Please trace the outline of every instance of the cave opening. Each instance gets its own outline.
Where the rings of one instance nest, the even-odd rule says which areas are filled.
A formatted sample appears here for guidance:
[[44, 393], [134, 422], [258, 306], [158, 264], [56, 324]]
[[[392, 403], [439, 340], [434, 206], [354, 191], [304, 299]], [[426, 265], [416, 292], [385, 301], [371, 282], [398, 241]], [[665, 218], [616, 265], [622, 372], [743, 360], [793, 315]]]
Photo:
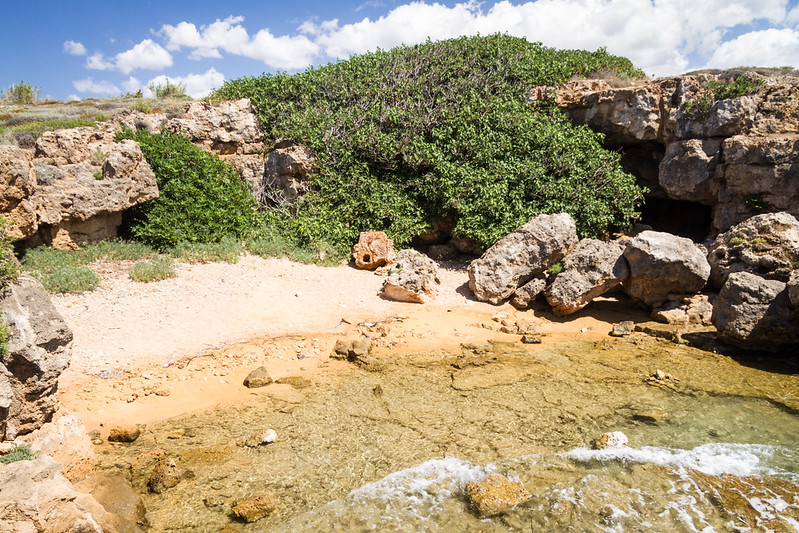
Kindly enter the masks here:
[[695, 202], [675, 200], [655, 197], [647, 197], [643, 207], [640, 222], [650, 226], [656, 231], [668, 232], [683, 237], [689, 238], [696, 242], [704, 241], [710, 235], [712, 220], [712, 207]]

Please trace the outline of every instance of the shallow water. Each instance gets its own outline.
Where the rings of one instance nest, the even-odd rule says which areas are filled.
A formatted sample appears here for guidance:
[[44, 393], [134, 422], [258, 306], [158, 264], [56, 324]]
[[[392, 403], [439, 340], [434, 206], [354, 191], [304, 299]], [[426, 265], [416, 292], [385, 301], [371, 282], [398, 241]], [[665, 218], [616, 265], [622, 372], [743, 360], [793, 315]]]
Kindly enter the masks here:
[[[317, 531], [523, 531], [551, 529], [582, 531], [799, 531], [799, 415], [799, 379], [794, 375], [756, 368], [722, 355], [647, 338], [614, 341], [576, 342], [548, 347], [499, 344], [467, 347], [459, 354], [431, 353], [394, 357], [348, 373], [335, 382], [296, 391], [287, 386], [268, 386], [246, 404], [209, 411], [150, 427], [132, 444], [101, 447], [102, 468], [128, 476], [143, 496], [154, 531]], [[523, 483], [534, 498], [504, 516], [481, 520], [470, 509], [464, 495], [465, 484], [497, 471]], [[233, 502], [270, 490], [282, 502], [278, 512], [249, 525], [235, 521], [229, 513]], [[164, 454], [175, 457], [185, 474], [182, 482], [160, 495], [147, 493], [146, 481], [157, 459]], [[623, 431], [630, 439], [629, 449], [589, 451], [590, 441], [607, 431]], [[243, 447], [247, 438], [268, 428], [276, 429], [278, 441], [265, 446]], [[674, 375], [678, 380], [645, 381], [657, 368]]]

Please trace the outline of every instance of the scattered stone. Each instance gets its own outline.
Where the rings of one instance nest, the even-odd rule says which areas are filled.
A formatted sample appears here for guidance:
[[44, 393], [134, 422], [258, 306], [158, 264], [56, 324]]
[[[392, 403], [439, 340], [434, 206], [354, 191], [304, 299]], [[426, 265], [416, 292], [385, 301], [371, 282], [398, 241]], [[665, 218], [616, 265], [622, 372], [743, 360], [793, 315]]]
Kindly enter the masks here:
[[791, 306], [787, 284], [777, 280], [768, 280], [748, 272], [736, 272], [729, 275], [713, 306], [713, 322], [722, 341], [742, 348], [775, 352], [795, 349], [799, 344], [799, 311]]
[[562, 261], [563, 271], [558, 274], [545, 292], [545, 297], [556, 315], [562, 316], [571, 314], [583, 308], [595, 298], [616, 288], [630, 275], [629, 267], [623, 255], [625, 245], [617, 241], [605, 242], [595, 239], [586, 239], [581, 240], [572, 251], [568, 253]]
[[617, 337], [623, 337], [631, 335], [633, 331], [634, 327], [634, 323], [631, 321], [625, 321], [613, 325], [612, 329], [609, 334], [610, 336]]
[[140, 435], [140, 429], [134, 425], [129, 425], [127, 426], [114, 426], [110, 428], [108, 439], [109, 442], [120, 442], [127, 443], [134, 442]]
[[485, 480], [478, 482], [468, 482], [466, 486], [466, 492], [470, 500], [471, 506], [476, 510], [478, 515], [482, 518], [494, 516], [508, 512], [514, 507], [529, 500], [532, 496], [521, 483], [512, 481], [500, 474], [490, 474]]
[[411, 249], [406, 249], [399, 252], [391, 268], [382, 288], [382, 296], [391, 300], [416, 303], [424, 303], [435, 298], [437, 294], [440, 282], [437, 265], [433, 260]]
[[296, 389], [303, 389], [308, 388], [312, 386], [312, 382], [306, 378], [301, 376], [285, 376], [287, 377], [282, 377], [275, 380], [275, 383], [282, 384], [287, 384], [291, 386]]
[[363, 336], [356, 339], [348, 340], [338, 339], [331, 354], [331, 358], [344, 359], [351, 361], [368, 356], [372, 348], [372, 341], [367, 337]]
[[651, 385], [658, 385], [665, 386], [674, 390], [674, 386], [681, 381], [677, 378], [673, 377], [670, 373], [666, 373], [659, 369], [653, 373], [645, 378], [644, 382]]
[[703, 251], [689, 239], [661, 232], [644, 231], [630, 241], [623, 254], [630, 266], [630, 277], [625, 286], [627, 293], [632, 297], [640, 300], [649, 305], [656, 306], [666, 301], [669, 294], [692, 294], [702, 290], [710, 274], [710, 267]]
[[522, 336], [521, 341], [524, 344], [542, 344], [542, 338], [543, 334], [539, 332], [540, 333], [526, 334]]
[[174, 459], [170, 457], [166, 457], [158, 461], [148, 480], [148, 487], [151, 492], [158, 494], [162, 493], [168, 489], [176, 486], [181, 481], [182, 476]]
[[271, 492], [267, 492], [258, 496], [255, 496], [241, 501], [232, 507], [232, 512], [235, 516], [248, 523], [251, 523], [267, 516], [276, 510], [279, 502]]
[[602, 435], [592, 443], [594, 449], [599, 449], [622, 448], [628, 446], [629, 440], [623, 432], [616, 431], [614, 432], [609, 432]]
[[383, 389], [381, 385], [377, 384], [372, 390], [373, 394], [377, 397], [381, 397], [383, 394]]
[[373, 270], [393, 262], [396, 256], [394, 249], [393, 241], [389, 239], [385, 232], [379, 231], [373, 232], [361, 232], [358, 241], [353, 248], [353, 254], [356, 266], [362, 269]]
[[258, 388], [266, 386], [272, 383], [273, 381], [265, 367], [261, 366], [250, 372], [250, 373], [245, 379], [243, 383], [245, 387], [252, 388]]
[[651, 318], [656, 321], [668, 324], [693, 324], [710, 325], [711, 323], [713, 306], [709, 295], [701, 294], [690, 296], [686, 296], [682, 297], [669, 295], [669, 301], [663, 306], [654, 308], [651, 314]]
[[563, 213], [555, 215], [539, 215], [498, 241], [481, 256], [469, 265], [469, 287], [478, 300], [498, 304], [513, 294], [519, 286], [524, 285], [536, 275], [545, 272], [549, 267], [562, 259], [577, 243], [576, 224], [569, 214]]
[[245, 440], [243, 444], [247, 447], [256, 447], [273, 443], [277, 440], [277, 432], [273, 429], [268, 429], [252, 435]]

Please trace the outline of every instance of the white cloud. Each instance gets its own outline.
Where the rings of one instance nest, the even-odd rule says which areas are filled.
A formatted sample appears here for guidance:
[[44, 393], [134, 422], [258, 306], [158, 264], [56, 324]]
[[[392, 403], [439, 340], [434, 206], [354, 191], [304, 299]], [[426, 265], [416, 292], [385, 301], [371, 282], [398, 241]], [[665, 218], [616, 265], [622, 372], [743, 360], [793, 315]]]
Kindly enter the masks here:
[[68, 40], [63, 43], [63, 51], [70, 55], [81, 56], [86, 55], [87, 52], [86, 49], [82, 43], [70, 40]]
[[171, 54], [165, 49], [150, 39], [145, 39], [136, 45], [131, 49], [116, 55], [115, 62], [116, 69], [125, 74], [129, 74], [132, 70], [141, 69], [160, 70], [164, 68], [172, 66], [173, 62]]
[[[799, 26], [799, 4], [790, 11], [786, 17], [786, 23], [793, 24]], [[799, 29], [799, 27], [796, 28]]]
[[114, 68], [114, 63], [105, 59], [102, 53], [97, 52], [86, 58], [86, 67], [90, 69], [97, 70], [109, 70]]
[[[193, 98], [201, 98], [207, 96], [213, 89], [218, 88], [224, 83], [225, 79], [224, 75], [213, 68], [211, 68], [204, 73], [200, 74], [190, 74], [186, 76], [180, 76], [176, 77], [160, 75], [148, 81], [147, 85], [164, 85], [168, 82], [174, 85], [184, 85], [186, 89], [186, 93]], [[148, 88], [140, 87], [146, 95], [151, 96], [152, 92]]]
[[93, 78], [89, 77], [85, 79], [73, 81], [73, 85], [78, 92], [86, 92], [95, 94], [112, 95], [116, 95], [120, 93], [120, 90], [110, 82], [104, 80], [98, 81], [93, 80]]
[[67, 96], [66, 101], [70, 102], [82, 100], [81, 99], [77, 94], [71, 94]]
[[799, 31], [788, 29], [772, 29], [750, 32], [722, 44], [718, 48], [708, 60], [707, 67], [714, 68], [727, 68], [739, 66], [758, 66], [771, 67], [792, 66], [799, 69]]
[[121, 84], [124, 91], [128, 93], [134, 93], [138, 91], [143, 89], [141, 82], [135, 77], [131, 76]]
[[305, 35], [287, 36], [275, 36], [267, 29], [261, 29], [252, 37], [241, 24], [245, 18], [240, 16], [232, 16], [222, 20], [217, 19], [214, 23], [202, 26], [198, 29], [195, 24], [183, 21], [176, 25], [164, 25], [158, 33], [166, 39], [166, 49], [173, 51], [188, 48], [192, 50], [189, 59], [222, 58], [221, 52], [242, 56], [261, 61], [272, 68], [283, 69], [292, 69], [305, 67], [312, 63], [320, 47]]

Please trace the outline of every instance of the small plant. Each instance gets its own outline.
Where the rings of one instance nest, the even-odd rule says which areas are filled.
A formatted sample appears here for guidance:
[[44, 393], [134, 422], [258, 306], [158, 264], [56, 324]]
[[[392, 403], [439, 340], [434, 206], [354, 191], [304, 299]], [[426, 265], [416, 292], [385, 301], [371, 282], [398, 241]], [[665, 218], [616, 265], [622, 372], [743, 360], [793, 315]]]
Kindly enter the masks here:
[[707, 82], [704, 93], [695, 98], [686, 100], [683, 105], [683, 111], [689, 115], [696, 115], [700, 118], [705, 119], [713, 105], [718, 101], [726, 99], [736, 98], [754, 93], [765, 81], [761, 79], [755, 79], [743, 74], [730, 81], [721, 80], [717, 81], [712, 80]]
[[563, 270], [563, 265], [559, 262], [557, 262], [550, 266], [548, 270], [550, 276], [554, 277], [561, 273]]
[[742, 244], [746, 242], [744, 238], [736, 236], [731, 238], [730, 237], [729, 244], [733, 246], [737, 245]]
[[31, 103], [37, 99], [40, 92], [40, 88], [31, 85], [22, 81], [13, 85], [2, 92], [0, 99], [7, 100], [17, 104], [27, 104]]
[[93, 173], [93, 177], [97, 180], [101, 180], [103, 178], [103, 174], [102, 170], [98, 170]]
[[152, 261], [146, 261], [137, 263], [129, 273], [129, 277], [135, 281], [146, 283], [149, 282], [159, 281], [170, 278], [174, 278], [177, 274], [172, 265], [171, 261], [160, 257]]
[[20, 270], [20, 266], [15, 256], [13, 246], [11, 242], [7, 237], [7, 233], [12, 224], [0, 215], [0, 288], [16, 280]]
[[241, 243], [232, 237], [224, 237], [219, 242], [209, 243], [204, 243], [182, 242], [169, 249], [168, 253], [179, 261], [191, 263], [226, 262], [231, 263], [237, 263], [244, 250]]
[[0, 320], [0, 361], [5, 363], [7, 359], [10, 336], [10, 331], [7, 325]]
[[91, 156], [91, 164], [95, 166], [102, 166], [106, 159], [106, 155], [102, 151], [98, 150], [93, 152]]
[[31, 451], [30, 446], [26, 444], [21, 444], [14, 447], [11, 452], [0, 457], [0, 463], [4, 464], [8, 464], [19, 461], [34, 459], [38, 454]]
[[185, 83], [172, 84], [168, 79], [163, 83], [156, 84], [151, 82], [148, 87], [155, 97], [159, 99], [171, 98], [176, 99], [192, 99], [187, 95]]
[[750, 210], [756, 213], [760, 213], [764, 212], [768, 210], [768, 205], [763, 198], [760, 193], [748, 195], [745, 199], [745, 203]]
[[92, 270], [85, 266], [66, 266], [38, 276], [43, 285], [48, 292], [55, 293], [79, 293], [93, 290], [99, 286], [100, 280], [98, 275]]

